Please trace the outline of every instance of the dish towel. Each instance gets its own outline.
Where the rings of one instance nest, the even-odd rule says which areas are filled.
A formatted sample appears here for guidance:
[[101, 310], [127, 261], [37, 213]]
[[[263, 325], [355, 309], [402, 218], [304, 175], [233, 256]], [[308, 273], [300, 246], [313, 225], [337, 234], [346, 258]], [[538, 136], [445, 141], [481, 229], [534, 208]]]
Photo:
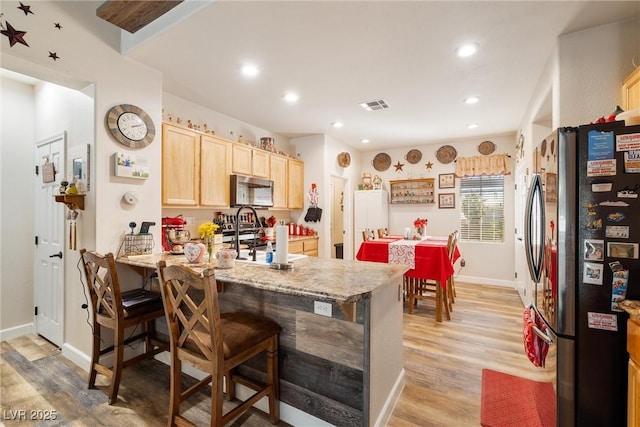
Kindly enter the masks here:
[[523, 316], [523, 334], [525, 351], [530, 361], [537, 367], [545, 367], [545, 362], [549, 347], [548, 343], [541, 338], [534, 332], [533, 328], [536, 327], [544, 333], [547, 333], [547, 327], [543, 320], [538, 316], [532, 315], [533, 308], [525, 308]]

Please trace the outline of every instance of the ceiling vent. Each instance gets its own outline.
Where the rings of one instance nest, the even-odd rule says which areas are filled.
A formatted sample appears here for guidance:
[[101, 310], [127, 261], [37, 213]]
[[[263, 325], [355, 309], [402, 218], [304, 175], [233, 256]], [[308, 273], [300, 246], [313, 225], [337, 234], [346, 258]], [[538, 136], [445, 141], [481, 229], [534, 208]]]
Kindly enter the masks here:
[[373, 111], [377, 110], [388, 109], [389, 107], [385, 100], [380, 99], [380, 100], [371, 101], [369, 102], [365, 102], [360, 104], [361, 107], [368, 111]]

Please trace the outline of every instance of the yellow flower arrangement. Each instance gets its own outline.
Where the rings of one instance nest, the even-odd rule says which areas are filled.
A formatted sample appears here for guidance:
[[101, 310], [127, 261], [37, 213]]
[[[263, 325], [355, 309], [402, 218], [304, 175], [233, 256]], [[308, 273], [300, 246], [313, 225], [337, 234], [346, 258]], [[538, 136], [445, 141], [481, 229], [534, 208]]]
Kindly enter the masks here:
[[219, 225], [212, 222], [211, 220], [207, 222], [203, 223], [198, 226], [197, 231], [199, 234], [201, 239], [213, 239], [216, 232], [219, 228]]

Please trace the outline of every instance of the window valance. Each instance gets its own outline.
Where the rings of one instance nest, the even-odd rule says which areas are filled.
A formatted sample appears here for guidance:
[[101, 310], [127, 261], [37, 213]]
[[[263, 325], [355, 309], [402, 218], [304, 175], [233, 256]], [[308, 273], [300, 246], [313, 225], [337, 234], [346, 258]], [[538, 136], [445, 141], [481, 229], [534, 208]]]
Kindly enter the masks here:
[[463, 158], [459, 156], [456, 160], [456, 169], [455, 173], [457, 177], [503, 175], [507, 175], [511, 174], [510, 165], [510, 156], [507, 154], [496, 154], [492, 155], [481, 155]]

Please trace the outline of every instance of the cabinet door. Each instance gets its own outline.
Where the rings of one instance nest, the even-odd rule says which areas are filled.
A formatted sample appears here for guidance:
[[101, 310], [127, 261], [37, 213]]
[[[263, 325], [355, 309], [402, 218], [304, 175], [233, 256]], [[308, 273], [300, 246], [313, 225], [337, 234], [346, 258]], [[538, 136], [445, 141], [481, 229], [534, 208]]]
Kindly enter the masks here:
[[294, 241], [288, 243], [288, 253], [293, 254], [303, 254], [304, 250], [303, 243], [302, 241]]
[[272, 154], [270, 157], [270, 178], [274, 183], [273, 195], [274, 209], [287, 209], [288, 206], [287, 201], [287, 178], [288, 160], [286, 157]]
[[246, 145], [240, 144], [232, 144], [232, 174], [240, 174], [248, 176], [252, 175], [252, 148]]
[[630, 359], [628, 369], [628, 427], [640, 427], [640, 366]]
[[203, 135], [201, 138], [200, 189], [200, 206], [209, 206], [228, 207], [230, 203], [230, 184], [229, 173], [231, 166], [231, 150], [230, 143], [222, 139]]
[[303, 243], [303, 253], [308, 256], [313, 256], [317, 257], [318, 255], [318, 239], [313, 238], [315, 239], [304, 240]]
[[623, 83], [622, 88], [622, 103], [621, 107], [626, 111], [637, 108], [640, 108], [640, 67], [638, 67], [627, 77]]
[[298, 210], [302, 210], [304, 206], [304, 199], [303, 195], [304, 183], [304, 165], [301, 161], [293, 159], [288, 159], [288, 186], [287, 184], [288, 192], [288, 205], [289, 209]]
[[251, 175], [255, 177], [264, 178], [268, 179], [270, 175], [270, 155], [265, 151], [256, 149], [252, 149], [252, 168]]
[[194, 206], [198, 204], [199, 196], [200, 172], [200, 138], [197, 133], [183, 128], [163, 123], [162, 148], [162, 204], [167, 205]]

